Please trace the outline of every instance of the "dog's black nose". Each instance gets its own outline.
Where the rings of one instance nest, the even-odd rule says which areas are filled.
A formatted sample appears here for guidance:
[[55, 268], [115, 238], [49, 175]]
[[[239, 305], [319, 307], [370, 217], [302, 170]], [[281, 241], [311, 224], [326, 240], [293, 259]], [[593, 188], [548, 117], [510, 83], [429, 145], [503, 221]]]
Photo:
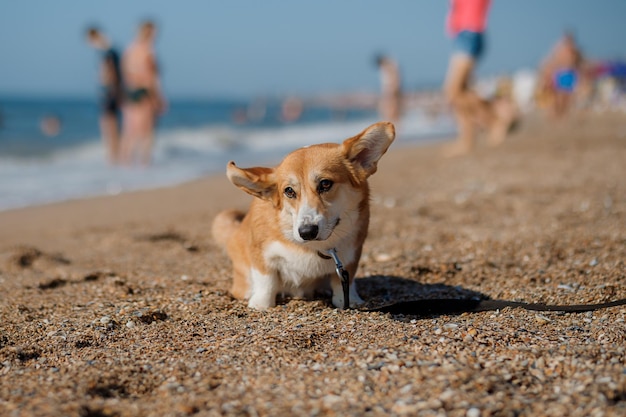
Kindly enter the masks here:
[[299, 227], [298, 231], [301, 238], [308, 241], [309, 240], [313, 240], [317, 237], [319, 229], [317, 225], [310, 225], [306, 224], [308, 225], [303, 225]]

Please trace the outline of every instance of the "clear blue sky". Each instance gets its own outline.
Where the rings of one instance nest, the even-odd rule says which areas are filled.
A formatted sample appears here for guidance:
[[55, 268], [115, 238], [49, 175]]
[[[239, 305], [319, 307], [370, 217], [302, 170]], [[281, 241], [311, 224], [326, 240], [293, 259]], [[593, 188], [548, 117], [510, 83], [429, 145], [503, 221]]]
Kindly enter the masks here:
[[[384, 52], [394, 57], [401, 65], [405, 85], [410, 88], [427, 83], [441, 83], [451, 43], [443, 31], [448, 2], [444, 0], [184, 0], [180, 1], [132, 0], [87, 1], [83, 0], [0, 0], [0, 94], [91, 96], [96, 92], [96, 53], [85, 45], [83, 33], [87, 24], [98, 23], [121, 48], [132, 39], [137, 22], [144, 17], [154, 18], [161, 26], [157, 47], [165, 89], [170, 96], [218, 97], [269, 94], [313, 94], [338, 91], [375, 91], [378, 87], [378, 75], [371, 62], [374, 52]], [[574, 30], [585, 52], [591, 57], [604, 58], [626, 57], [626, 0], [493, 0], [489, 23], [489, 47], [480, 67], [481, 74], [499, 74], [522, 67], [535, 67], [565, 28]]]

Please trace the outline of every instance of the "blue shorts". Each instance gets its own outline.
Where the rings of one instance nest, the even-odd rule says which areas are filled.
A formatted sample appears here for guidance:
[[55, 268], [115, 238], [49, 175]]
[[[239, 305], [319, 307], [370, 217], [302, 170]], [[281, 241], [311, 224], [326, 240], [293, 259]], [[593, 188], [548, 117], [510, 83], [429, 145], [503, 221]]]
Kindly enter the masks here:
[[569, 93], [573, 92], [576, 86], [577, 82], [577, 73], [573, 70], [563, 70], [557, 71], [554, 75], [554, 84], [557, 91], [567, 92]]
[[468, 31], [461, 31], [456, 36], [453, 42], [453, 53], [461, 53], [469, 56], [476, 60], [477, 60], [481, 57], [484, 50], [485, 42], [485, 38], [483, 33]]

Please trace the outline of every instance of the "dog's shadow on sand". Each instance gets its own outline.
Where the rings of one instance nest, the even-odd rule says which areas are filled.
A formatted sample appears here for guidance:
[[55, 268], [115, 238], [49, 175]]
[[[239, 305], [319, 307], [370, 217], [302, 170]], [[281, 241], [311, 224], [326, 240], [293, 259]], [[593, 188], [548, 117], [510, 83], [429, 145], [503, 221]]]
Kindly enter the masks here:
[[404, 278], [395, 276], [376, 275], [357, 279], [356, 284], [360, 295], [366, 302], [361, 309], [367, 311], [379, 311], [394, 314], [401, 314], [419, 317], [427, 317], [443, 315], [455, 315], [475, 311], [475, 307], [483, 300], [487, 300], [491, 298], [482, 293], [458, 286], [452, 286], [441, 283], [427, 284]]
[[408, 279], [391, 276], [373, 276], [357, 280], [357, 287], [361, 296], [368, 302], [359, 309], [363, 311], [388, 313], [397, 316], [429, 317], [443, 315], [457, 315], [470, 312], [496, 311], [506, 308], [520, 308], [532, 311], [554, 311], [572, 313], [580, 313], [626, 305], [626, 298], [597, 303], [558, 305], [507, 300], [493, 299], [484, 294], [458, 286], [451, 286], [443, 284], [424, 284]]

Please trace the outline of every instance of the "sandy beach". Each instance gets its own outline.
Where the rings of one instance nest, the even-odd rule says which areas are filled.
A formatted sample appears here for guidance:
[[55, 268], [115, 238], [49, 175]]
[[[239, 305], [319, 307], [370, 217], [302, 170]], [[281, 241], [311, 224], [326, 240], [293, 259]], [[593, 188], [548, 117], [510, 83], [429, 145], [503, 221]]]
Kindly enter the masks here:
[[[256, 312], [229, 296], [230, 264], [210, 235], [211, 220], [222, 208], [246, 207], [250, 199], [220, 175], [174, 187], [0, 212], [0, 415], [13, 416], [315, 416], [626, 416], [626, 306], [585, 313], [539, 312], [517, 308], [420, 317], [333, 309], [328, 299], [283, 301], [267, 312]], [[480, 147], [468, 156], [443, 160], [440, 145], [413, 147], [392, 145], [372, 179], [372, 220], [356, 282], [361, 296], [373, 307], [401, 300], [443, 298], [479, 298], [554, 304], [591, 304], [626, 298], [626, 116], [600, 115], [555, 125], [531, 117], [499, 148]]]

